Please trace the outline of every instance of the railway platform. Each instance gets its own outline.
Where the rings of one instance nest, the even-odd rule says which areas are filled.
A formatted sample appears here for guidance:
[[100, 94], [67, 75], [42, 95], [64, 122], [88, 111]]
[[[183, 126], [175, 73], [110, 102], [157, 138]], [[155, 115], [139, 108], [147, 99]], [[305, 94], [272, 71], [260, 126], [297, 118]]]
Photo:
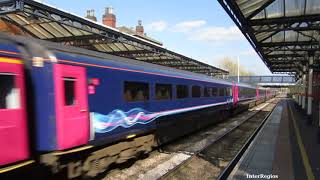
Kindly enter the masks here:
[[293, 179], [306, 179], [311, 180], [320, 178], [320, 145], [316, 139], [317, 129], [316, 127], [308, 125], [307, 120], [307, 116], [302, 112], [297, 104], [292, 99], [283, 99], [276, 107], [270, 115], [259, 133], [255, 138], [249, 147], [243, 155], [229, 176], [228, 179]]

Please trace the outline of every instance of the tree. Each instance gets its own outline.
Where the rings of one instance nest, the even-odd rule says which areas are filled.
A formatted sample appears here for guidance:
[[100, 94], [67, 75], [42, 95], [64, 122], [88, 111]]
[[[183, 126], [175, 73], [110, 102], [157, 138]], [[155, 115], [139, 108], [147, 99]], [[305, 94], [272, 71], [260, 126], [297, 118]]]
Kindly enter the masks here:
[[[224, 58], [220, 60], [219, 65], [221, 67], [229, 71], [229, 76], [237, 76], [238, 72], [238, 67], [237, 60], [233, 59], [229, 57], [224, 57]], [[256, 75], [253, 72], [245, 70], [241, 65], [240, 67], [240, 71], [239, 69], [240, 73], [239, 71], [240, 76], [251, 76]]]

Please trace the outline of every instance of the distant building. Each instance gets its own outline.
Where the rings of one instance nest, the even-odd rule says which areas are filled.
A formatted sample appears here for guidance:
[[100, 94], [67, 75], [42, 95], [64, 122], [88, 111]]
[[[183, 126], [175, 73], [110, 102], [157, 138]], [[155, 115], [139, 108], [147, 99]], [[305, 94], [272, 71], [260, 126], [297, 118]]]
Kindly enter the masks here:
[[127, 27], [125, 26], [117, 27], [117, 29], [121, 32], [123, 32], [140, 38], [148, 41], [161, 46], [163, 45], [163, 43], [159, 41], [147, 36], [145, 32], [144, 34], [144, 31], [141, 20], [139, 20], [138, 23], [137, 27], [136, 25], [136, 30], [135, 30], [132, 28]]
[[116, 17], [114, 13], [113, 14], [113, 9], [112, 7], [108, 7], [105, 9], [105, 13], [102, 18], [102, 23], [107, 26], [114, 28], [116, 28]]
[[140, 20], [138, 20], [138, 25], [136, 27], [136, 33], [139, 35], [143, 35], [141, 36], [145, 35], [144, 32], [144, 27], [142, 25], [142, 21]]
[[[148, 37], [144, 31], [144, 28], [141, 20], [138, 20], [138, 23], [135, 29], [124, 26], [118, 27], [116, 25], [116, 20], [117, 22], [116, 16], [114, 13], [114, 9], [111, 7], [107, 7], [105, 10], [105, 12], [102, 17], [102, 23], [107, 26], [118, 29], [121, 32], [123, 32], [140, 38], [158, 45], [162, 46], [163, 44], [163, 43], [150, 37]], [[88, 10], [87, 13], [86, 18], [96, 22], [97, 20], [97, 19], [94, 14], [94, 10]]]
[[97, 22], [97, 19], [95, 15], [95, 12], [92, 8], [91, 10], [87, 10], [87, 14], [86, 18], [91, 20], [95, 22]]

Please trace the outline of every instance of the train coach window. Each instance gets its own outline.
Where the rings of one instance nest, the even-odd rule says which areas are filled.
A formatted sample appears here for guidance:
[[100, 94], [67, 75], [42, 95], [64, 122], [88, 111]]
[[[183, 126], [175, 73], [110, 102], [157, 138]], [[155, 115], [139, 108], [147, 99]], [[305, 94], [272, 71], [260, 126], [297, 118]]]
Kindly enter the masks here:
[[201, 87], [199, 86], [192, 86], [192, 97], [201, 97]]
[[231, 88], [227, 88], [227, 96], [232, 96], [232, 92]]
[[212, 94], [210, 95], [214, 96], [218, 96], [218, 92], [219, 94], [218, 88], [213, 87], [212, 89], [211, 87], [211, 92]]
[[155, 93], [157, 101], [158, 100], [165, 100], [172, 99], [172, 85], [168, 84], [156, 84], [156, 93]]
[[255, 95], [256, 93], [256, 89], [250, 89], [250, 95]]
[[211, 93], [210, 91], [212, 90], [208, 87], [204, 87], [204, 97], [210, 97]]
[[219, 96], [226, 96], [226, 88], [220, 88], [219, 91]]
[[20, 107], [20, 97], [18, 88], [15, 87], [14, 75], [10, 74], [1, 74], [0, 72], [0, 109], [16, 109]]
[[176, 88], [176, 97], [179, 99], [186, 98], [190, 95], [189, 94], [188, 86], [184, 85], [177, 85]]
[[64, 80], [64, 92], [65, 104], [66, 106], [70, 106], [75, 105], [75, 78], [69, 78], [65, 77]]
[[127, 102], [148, 101], [146, 100], [149, 100], [149, 85], [148, 83], [136, 82], [126, 82], [128, 81], [124, 82], [124, 97]]

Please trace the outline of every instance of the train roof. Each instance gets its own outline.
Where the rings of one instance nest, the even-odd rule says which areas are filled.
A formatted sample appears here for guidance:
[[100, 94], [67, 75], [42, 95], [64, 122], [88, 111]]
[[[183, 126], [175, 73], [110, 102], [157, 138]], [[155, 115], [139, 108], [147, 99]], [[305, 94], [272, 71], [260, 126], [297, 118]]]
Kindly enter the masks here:
[[238, 86], [243, 87], [252, 88], [256, 88], [256, 86], [250, 85], [251, 84], [241, 83], [242, 82], [238, 83], [237, 81]]
[[4, 38], [5, 35], [9, 38], [5, 38], [11, 40], [25, 44], [33, 45], [38, 44], [37, 46], [42, 45], [40, 46], [45, 47], [49, 50], [67, 53], [71, 53], [84, 56], [90, 56], [102, 60], [101, 62], [106, 61], [111, 62], [118, 65], [127, 65], [131, 66], [136, 69], [140, 69], [144, 71], [150, 71], [157, 72], [168, 75], [172, 75], [179, 76], [201, 81], [205, 81], [214, 83], [218, 83], [228, 85], [232, 85], [232, 82], [230, 82], [201, 74], [191, 72], [168, 67], [150, 63], [122, 57], [112, 55], [95, 51], [84, 49], [72, 46], [68, 46], [61, 44], [37, 39], [29, 37], [28, 38], [20, 36], [15, 36], [4, 34], [0, 34], [0, 38]]

